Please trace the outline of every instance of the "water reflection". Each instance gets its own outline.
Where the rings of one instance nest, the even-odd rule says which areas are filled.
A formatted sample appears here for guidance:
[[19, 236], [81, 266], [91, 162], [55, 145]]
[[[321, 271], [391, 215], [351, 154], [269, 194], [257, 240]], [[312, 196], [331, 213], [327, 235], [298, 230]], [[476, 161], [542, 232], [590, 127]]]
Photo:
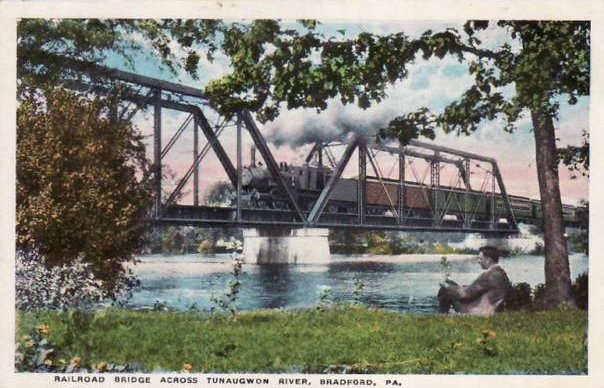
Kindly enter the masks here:
[[275, 308], [286, 307], [289, 300], [291, 300], [297, 286], [295, 283], [296, 279], [291, 276], [291, 269], [289, 264], [273, 264], [271, 265], [256, 266], [256, 275], [255, 279], [251, 277], [255, 288], [254, 293], [258, 296], [261, 303], [258, 308]]

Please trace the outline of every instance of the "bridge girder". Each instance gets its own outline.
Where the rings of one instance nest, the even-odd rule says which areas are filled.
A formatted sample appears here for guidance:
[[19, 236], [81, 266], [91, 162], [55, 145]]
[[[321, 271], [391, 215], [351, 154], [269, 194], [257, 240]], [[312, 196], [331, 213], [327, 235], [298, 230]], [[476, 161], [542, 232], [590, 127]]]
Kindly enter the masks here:
[[[259, 227], [270, 225], [293, 227], [359, 228], [366, 229], [451, 231], [510, 234], [518, 232], [518, 226], [496, 161], [491, 158], [450, 148], [413, 140], [406, 147], [394, 147], [358, 137], [350, 141], [338, 162], [329, 151], [330, 143], [316, 143], [305, 161], [309, 163], [315, 153], [322, 159], [324, 152], [335, 167], [330, 179], [317, 195], [317, 199], [309, 211], [303, 210], [296, 195], [281, 173], [271, 151], [249, 112], [243, 111], [231, 118], [223, 118], [222, 126], [214, 128], [208, 121], [204, 112], [212, 107], [203, 92], [191, 87], [92, 64], [65, 59], [64, 66], [89, 76], [88, 80], [70, 80], [74, 88], [90, 87], [99, 92], [111, 90], [107, 83], [121, 83], [125, 88], [119, 96], [136, 104], [135, 110], [153, 107], [154, 135], [153, 143], [154, 157], [153, 179], [155, 200], [153, 222], [160, 224], [180, 224], [208, 226]], [[193, 162], [172, 193], [163, 202], [161, 170], [163, 159], [183, 131], [179, 129], [163, 149], [161, 144], [162, 128], [161, 116], [163, 108], [189, 113], [193, 116], [195, 141]], [[245, 208], [241, 200], [241, 147], [240, 138], [242, 128], [248, 132], [267, 165], [267, 169], [278, 190], [283, 194], [288, 209], [257, 209]], [[217, 208], [199, 206], [198, 192], [199, 166], [210, 148], [214, 151], [237, 194], [235, 207]], [[358, 159], [357, 196], [356, 212], [335, 214], [326, 211], [332, 195], [356, 149]], [[472, 189], [470, 181], [470, 162], [479, 162], [490, 166], [491, 192]], [[409, 181], [405, 169], [412, 159], [426, 160], [430, 166], [430, 184]], [[218, 137], [228, 122], [237, 126], [237, 159], [234, 165]], [[464, 187], [440, 187], [440, 164], [449, 164], [458, 169]], [[393, 180], [384, 176], [375, 155], [380, 152], [396, 156], [398, 164], [398, 179]], [[380, 187], [388, 201], [384, 203], [385, 214], [370, 214], [367, 188], [370, 183], [372, 188]], [[431, 198], [426, 204], [432, 213], [416, 215], [408, 205], [411, 190]], [[474, 197], [476, 202], [485, 201], [488, 195], [491, 201], [489, 219], [478, 219], [468, 206], [468, 198]], [[194, 207], [176, 204], [179, 194], [192, 175], [194, 179]], [[457, 203], [465, 201], [465, 205], [457, 204], [459, 219], [447, 219], [452, 196]], [[208, 142], [200, 153], [198, 146], [199, 129]], [[368, 177], [366, 169], [368, 160], [374, 175]], [[132, 117], [134, 113], [124, 110], [120, 116]], [[498, 211], [498, 203], [502, 203], [502, 210]]]

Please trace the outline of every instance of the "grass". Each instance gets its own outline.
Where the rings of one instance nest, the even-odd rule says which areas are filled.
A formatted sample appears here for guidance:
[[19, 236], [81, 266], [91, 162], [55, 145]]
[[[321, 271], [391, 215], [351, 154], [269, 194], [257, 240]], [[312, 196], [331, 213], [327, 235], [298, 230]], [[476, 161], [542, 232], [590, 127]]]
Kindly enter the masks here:
[[52, 331], [50, 339], [66, 359], [78, 356], [90, 363], [106, 362], [138, 364], [146, 371], [180, 371], [185, 363], [191, 364], [195, 372], [288, 372], [321, 373], [327, 371], [337, 372], [400, 373], [457, 373], [490, 374], [528, 373], [545, 374], [582, 374], [587, 372], [586, 337], [586, 312], [576, 309], [555, 310], [543, 312], [509, 312], [486, 318], [473, 317], [400, 314], [351, 306], [335, 306], [324, 310], [278, 311], [260, 311], [241, 314], [234, 320], [224, 316], [182, 312], [133, 311], [122, 309], [108, 309], [89, 314], [66, 312], [18, 313], [18, 338], [33, 331], [40, 324], [48, 324]]

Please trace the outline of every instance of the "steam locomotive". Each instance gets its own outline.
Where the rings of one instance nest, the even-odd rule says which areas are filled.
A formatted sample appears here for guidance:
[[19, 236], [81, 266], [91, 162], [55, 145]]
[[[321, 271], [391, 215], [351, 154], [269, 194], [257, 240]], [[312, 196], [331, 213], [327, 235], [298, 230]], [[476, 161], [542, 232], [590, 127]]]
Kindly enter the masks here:
[[[507, 214], [503, 199], [497, 194], [493, 202], [489, 194], [476, 191], [467, 191], [456, 188], [440, 186], [434, 201], [432, 189], [426, 185], [405, 181], [403, 187], [405, 216], [415, 218], [430, 218], [435, 204], [439, 210], [447, 209], [443, 219], [456, 220], [461, 219], [461, 215], [471, 213], [476, 221], [488, 221], [491, 216], [491, 205], [496, 204], [495, 214]], [[325, 186], [334, 173], [332, 169], [324, 165], [312, 166], [306, 163], [300, 167], [281, 162], [279, 166], [280, 173], [288, 185], [301, 209], [310, 211]], [[265, 167], [252, 161], [251, 165], [244, 167], [242, 174], [242, 205], [249, 208], [274, 209], [287, 209], [287, 201], [269, 172]], [[399, 181], [390, 179], [378, 180], [374, 177], [367, 177], [365, 188], [366, 213], [372, 215], [393, 215], [392, 208], [398, 209], [399, 201]], [[324, 211], [328, 213], [341, 213], [356, 214], [358, 198], [357, 179], [341, 178], [335, 186]], [[519, 196], [509, 195], [508, 199], [517, 221], [528, 223], [539, 223], [543, 215], [541, 201]], [[570, 205], [563, 205], [563, 216], [568, 225], [578, 222], [577, 208]]]

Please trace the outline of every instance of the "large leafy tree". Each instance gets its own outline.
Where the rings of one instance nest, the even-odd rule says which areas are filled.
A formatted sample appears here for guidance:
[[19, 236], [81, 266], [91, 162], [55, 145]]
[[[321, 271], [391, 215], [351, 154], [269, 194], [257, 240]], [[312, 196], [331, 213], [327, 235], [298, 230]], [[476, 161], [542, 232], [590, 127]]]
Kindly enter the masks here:
[[[151, 43], [151, 47], [169, 67], [179, 63], [195, 77], [202, 55], [211, 62], [218, 51], [228, 58], [232, 72], [206, 85], [205, 91], [217, 109], [228, 116], [244, 108], [254, 111], [260, 121], [276, 119], [281, 109], [313, 108], [319, 111], [326, 108], [328, 100], [338, 98], [345, 104], [354, 103], [364, 109], [384, 99], [388, 85], [407, 77], [409, 65], [417, 60], [450, 55], [468, 63], [475, 82], [460, 98], [440, 112], [430, 112], [426, 107], [394, 118], [382, 132], [382, 137], [398, 138], [402, 144], [420, 136], [434, 138], [437, 128], [462, 134], [472, 134], [483, 121], [504, 117], [503, 129], [512, 132], [515, 124], [523, 114], [530, 114], [535, 134], [539, 182], [545, 217], [546, 263], [545, 268], [548, 297], [552, 305], [571, 303], [568, 257], [565, 246], [557, 170], [558, 160], [588, 166], [588, 142], [581, 147], [569, 148], [558, 154], [556, 149], [554, 127], [560, 96], [566, 96], [572, 105], [578, 96], [589, 94], [589, 24], [584, 22], [501, 21], [496, 24], [518, 45], [505, 44], [496, 48], [486, 48], [476, 37], [477, 31], [488, 27], [488, 22], [468, 22], [463, 30], [427, 31], [418, 39], [411, 39], [402, 32], [383, 36], [363, 32], [350, 38], [343, 32], [338, 36], [326, 36], [318, 31], [316, 21], [303, 20], [295, 26], [272, 20], [257, 20], [246, 23], [224, 23], [219, 21], [177, 20], [55, 21], [25, 20], [20, 23], [20, 69], [32, 79], [41, 74], [48, 80], [64, 71], [47, 52], [93, 61], [101, 60], [106, 50], [121, 52], [128, 58], [126, 46], [133, 34], [140, 34]], [[183, 51], [178, 54], [171, 50], [175, 41]], [[88, 33], [87, 23], [95, 25], [95, 34]], [[503, 88], [513, 87], [513, 92], [505, 94]], [[40, 38], [32, 38], [24, 32]]]
[[149, 206], [150, 190], [139, 178], [145, 167], [145, 149], [140, 137], [128, 122], [114, 120], [111, 115], [111, 101], [104, 99], [89, 99], [61, 89], [43, 95], [31, 94], [20, 102], [17, 114], [17, 247], [20, 252], [40, 254], [49, 267], [68, 265], [78, 259], [90, 264], [95, 277], [103, 282], [103, 288], [108, 296], [114, 297], [132, 281], [124, 264], [133, 260], [132, 254], [140, 248]]
[[22, 19], [18, 25], [18, 82], [17, 139], [17, 249], [19, 254], [41, 256], [45, 265], [50, 268], [70, 265], [81, 259], [101, 282], [106, 296], [115, 297], [135, 282], [125, 265], [143, 245], [151, 192], [142, 179], [149, 168], [145, 159], [145, 150], [139, 134], [131, 124], [120, 120], [116, 115], [119, 101], [112, 96], [77, 95], [62, 88], [61, 84], [68, 73], [57, 56], [84, 61], [98, 62], [112, 52], [129, 60], [133, 51], [141, 46], [132, 39], [123, 39], [125, 35], [147, 30], [138, 27], [139, 21], [119, 20]]
[[[550, 21], [498, 21], [497, 26], [505, 30], [516, 44], [517, 49], [507, 43], [495, 50], [480, 49], [480, 41], [474, 37], [477, 31], [488, 27], [488, 22], [469, 22], [464, 26], [468, 39], [467, 45], [459, 43], [459, 51], [470, 53], [476, 58], [470, 63], [470, 70], [476, 82], [462, 96], [460, 100], [450, 104], [441, 114], [431, 114], [425, 109], [397, 118], [402, 127], [392, 126], [389, 133], [396, 135], [404, 132], [400, 129], [423, 125], [431, 129], [440, 126], [446, 131], [455, 131], [468, 134], [476, 130], [482, 121], [502, 117], [505, 124], [503, 129], [512, 132], [515, 124], [525, 113], [530, 116], [535, 140], [537, 172], [544, 219], [546, 299], [549, 305], [573, 304], [567, 248], [564, 230], [558, 171], [559, 159], [576, 169], [589, 167], [589, 144], [586, 138], [580, 147], [567, 147], [558, 152], [556, 145], [556, 134], [555, 121], [558, 117], [560, 100], [566, 99], [569, 104], [576, 104], [578, 96], [589, 95], [590, 67], [590, 22]], [[504, 93], [503, 88], [513, 86], [513, 93]]]

